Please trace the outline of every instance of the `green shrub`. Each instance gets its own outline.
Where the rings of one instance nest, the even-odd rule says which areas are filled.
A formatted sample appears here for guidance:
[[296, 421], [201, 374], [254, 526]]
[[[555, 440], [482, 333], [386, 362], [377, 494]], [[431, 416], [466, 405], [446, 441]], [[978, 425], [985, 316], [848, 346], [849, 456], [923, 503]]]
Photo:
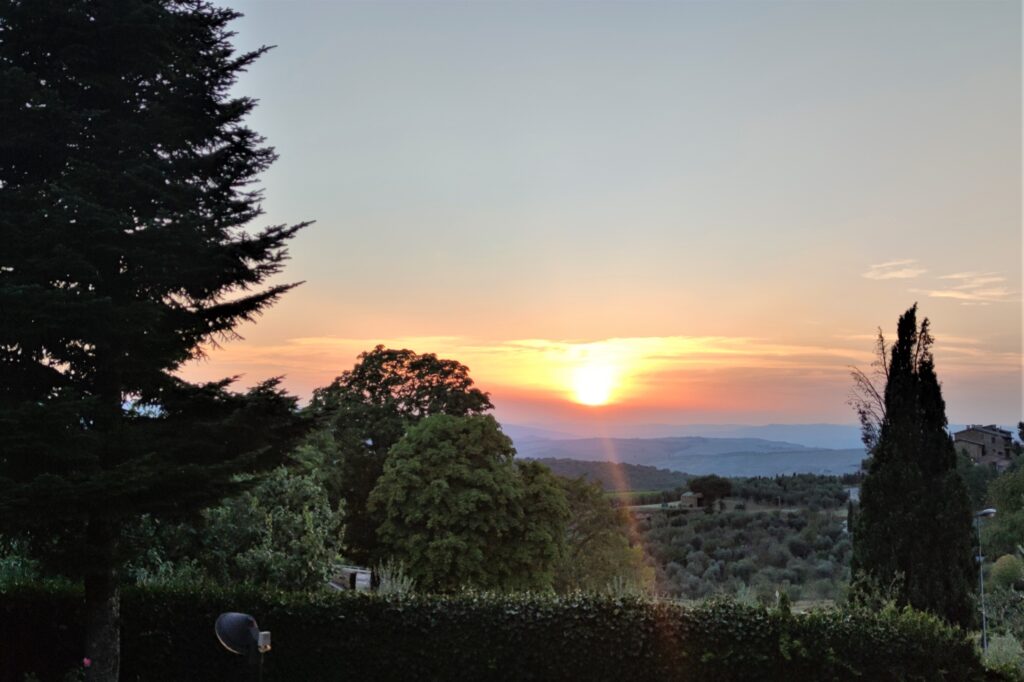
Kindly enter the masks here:
[[407, 572], [403, 562], [387, 559], [376, 570], [379, 581], [377, 592], [382, 595], [403, 595], [412, 594], [415, 590], [415, 580]]
[[30, 557], [27, 547], [21, 542], [0, 536], [0, 588], [35, 581], [39, 575], [38, 563]]
[[989, 669], [1003, 672], [1016, 677], [1013, 679], [1022, 679], [1022, 666], [1024, 662], [1024, 648], [1018, 640], [1012, 635], [1001, 635], [997, 634], [989, 636], [988, 648], [983, 657], [983, 664]]
[[993, 565], [990, 574], [990, 578], [995, 587], [1007, 589], [1019, 585], [1024, 578], [1024, 561], [1014, 555], [1008, 554], [1000, 557]]
[[996, 632], [1014, 635], [1019, 640], [1024, 639], [1024, 593], [1014, 590], [997, 589], [986, 593], [986, 607], [990, 632]]
[[[212, 624], [219, 613], [233, 609], [250, 613], [273, 634], [273, 650], [266, 656], [263, 680], [512, 680], [664, 680], [681, 682], [747, 680], [983, 680], [986, 673], [973, 646], [962, 631], [950, 628], [931, 616], [906, 610], [833, 610], [799, 614], [717, 599], [689, 608], [675, 603], [579, 594], [566, 596], [460, 594], [444, 597], [416, 595], [397, 597], [344, 593], [310, 595], [149, 587], [126, 590], [122, 602], [122, 681], [244, 680], [244, 660], [223, 650], [213, 637]], [[35, 672], [42, 681], [57, 680], [81, 659], [82, 593], [23, 588], [0, 594], [0, 680], [20, 680], [26, 672]]]

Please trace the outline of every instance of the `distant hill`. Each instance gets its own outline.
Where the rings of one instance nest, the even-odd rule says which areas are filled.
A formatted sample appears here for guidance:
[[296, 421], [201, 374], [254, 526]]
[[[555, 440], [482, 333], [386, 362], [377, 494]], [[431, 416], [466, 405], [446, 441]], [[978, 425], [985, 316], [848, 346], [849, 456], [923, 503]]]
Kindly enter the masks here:
[[[771, 424], [759, 425], [725, 424], [611, 424], [600, 424], [601, 434], [617, 438], [641, 438], [645, 439], [681, 437], [736, 438], [752, 438], [786, 442], [813, 448], [842, 449], [853, 449], [861, 447], [860, 426], [853, 424]], [[567, 422], [550, 425], [520, 425], [503, 422], [503, 430], [515, 441], [533, 439], [573, 439], [586, 438], [595, 432], [595, 424], [580, 422]]]
[[789, 452], [807, 449], [800, 445], [792, 443], [752, 438], [669, 437], [665, 438], [607, 438], [551, 439], [535, 438], [515, 444], [520, 456], [535, 458], [554, 457], [600, 461], [612, 461], [650, 465], [674, 459], [682, 455], [711, 455], [736, 452]]
[[579, 437], [569, 433], [543, 428], [502, 423], [502, 431], [516, 443], [538, 440], [548, 440], [571, 439]]
[[610, 492], [671, 490], [686, 485], [689, 477], [682, 473], [648, 466], [568, 459], [542, 459], [536, 460], [548, 467], [557, 475], [569, 478], [581, 477], [600, 483], [605, 490]]
[[862, 446], [860, 425], [820, 424], [768, 424], [756, 426], [736, 425], [689, 425], [670, 435], [740, 438], [759, 438], [771, 440], [796, 443], [806, 447], [832, 449], [857, 449]]
[[795, 473], [811, 473], [829, 475], [839, 475], [856, 471], [865, 455], [863, 448], [833, 449], [807, 447], [787, 442], [753, 438], [676, 437], [672, 438], [617, 438], [601, 439], [595, 438], [564, 440], [534, 439], [515, 442], [519, 456], [535, 459], [567, 459], [612, 462], [646, 466], [697, 475], [713, 473], [725, 476], [770, 476]]
[[864, 449], [849, 449], [837, 450], [808, 448], [803, 450], [790, 452], [738, 452], [715, 455], [697, 455], [685, 456], [672, 461], [667, 467], [695, 475], [716, 474], [729, 477], [772, 476], [805, 473], [836, 476], [856, 472], [865, 456]]

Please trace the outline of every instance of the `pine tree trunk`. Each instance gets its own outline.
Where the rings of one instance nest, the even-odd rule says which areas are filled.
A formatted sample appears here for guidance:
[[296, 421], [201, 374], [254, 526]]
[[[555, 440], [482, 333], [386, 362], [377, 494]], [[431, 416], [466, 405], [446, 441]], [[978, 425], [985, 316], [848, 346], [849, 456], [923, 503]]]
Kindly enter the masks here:
[[86, 626], [85, 655], [91, 662], [86, 671], [87, 682], [117, 682], [119, 677], [120, 637], [120, 590], [112, 562], [115, 542], [113, 529], [106, 522], [93, 520], [89, 522], [88, 536], [91, 550], [101, 559], [107, 559], [105, 568], [99, 565], [84, 578], [86, 609]]

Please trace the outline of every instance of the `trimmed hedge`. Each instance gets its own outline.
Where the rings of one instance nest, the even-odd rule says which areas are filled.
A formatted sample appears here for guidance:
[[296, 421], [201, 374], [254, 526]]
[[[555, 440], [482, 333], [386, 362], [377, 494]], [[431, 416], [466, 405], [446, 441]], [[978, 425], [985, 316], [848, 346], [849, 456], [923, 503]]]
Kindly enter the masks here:
[[[122, 681], [239, 680], [256, 678], [241, 658], [223, 651], [212, 633], [214, 620], [222, 611], [237, 610], [253, 614], [262, 628], [273, 632], [273, 649], [265, 658], [263, 680], [533, 680], [676, 680], [681, 682], [719, 680], [989, 680], [967, 635], [919, 612], [890, 610], [875, 614], [834, 610], [795, 615], [726, 601], [710, 601], [695, 607], [581, 595], [564, 597], [472, 595], [391, 598], [350, 594], [296, 595], [150, 588], [125, 591], [122, 604]], [[82, 593], [21, 588], [0, 594], [0, 679], [20, 682], [28, 670], [43, 680], [58, 680], [82, 659]]]

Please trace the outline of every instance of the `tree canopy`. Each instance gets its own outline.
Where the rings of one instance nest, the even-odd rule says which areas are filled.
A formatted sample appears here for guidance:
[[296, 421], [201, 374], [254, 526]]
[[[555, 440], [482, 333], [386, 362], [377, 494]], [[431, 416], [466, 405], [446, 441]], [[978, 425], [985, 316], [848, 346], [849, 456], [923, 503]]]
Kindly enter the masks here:
[[986, 551], [997, 555], [1015, 552], [1024, 542], [1024, 468], [1015, 468], [992, 480], [988, 488], [988, 503], [999, 511], [995, 516], [984, 523], [984, 540]]
[[703, 495], [704, 503], [707, 509], [711, 509], [713, 504], [718, 500], [726, 497], [730, 495], [732, 491], [732, 485], [731, 480], [713, 474], [692, 478], [688, 483], [690, 490]]
[[312, 473], [279, 467], [252, 489], [204, 512], [203, 543], [198, 558], [210, 576], [220, 583], [228, 585], [241, 584], [259, 585], [273, 589], [300, 590], [323, 589], [333, 567], [340, 559], [343, 531], [341, 511], [331, 507], [321, 484]]
[[467, 367], [453, 360], [442, 359], [431, 353], [419, 354], [407, 349], [389, 349], [380, 345], [360, 355], [355, 366], [338, 377], [329, 386], [315, 390], [310, 410], [327, 421], [332, 444], [324, 463], [326, 484], [332, 505], [344, 500], [346, 511], [346, 555], [353, 560], [367, 565], [378, 561], [376, 530], [382, 520], [367, 508], [369, 496], [382, 472], [390, 450], [411, 425], [430, 415], [443, 414], [455, 416], [479, 415], [493, 408], [487, 394], [474, 387]]
[[956, 454], [946, 426], [945, 406], [930, 350], [933, 342], [927, 318], [918, 327], [916, 303], [899, 318], [897, 341], [892, 345], [884, 394], [884, 412], [870, 467], [862, 486], [854, 534], [853, 570], [856, 579], [883, 585], [896, 585], [900, 601], [965, 625], [973, 621], [971, 594], [973, 587], [971, 509], [966, 489], [956, 470]]
[[276, 466], [306, 429], [293, 400], [270, 380], [243, 394], [230, 391], [231, 380], [194, 385], [175, 374], [184, 362], [202, 355], [204, 346], [235, 337], [236, 325], [254, 318], [294, 285], [264, 283], [282, 270], [288, 241], [303, 225], [274, 225], [255, 232], [245, 228], [261, 214], [260, 194], [252, 185], [276, 156], [244, 122], [256, 101], [231, 93], [238, 76], [265, 51], [234, 53], [228, 24], [239, 14], [207, 4], [169, 0], [86, 0], [74, 3], [6, 3], [0, 17], [0, 115], [5, 133], [0, 137], [0, 501], [0, 526], [36, 541], [52, 568], [84, 579], [88, 616], [85, 652], [93, 659], [92, 678], [113, 681], [118, 675], [118, 573], [126, 558], [118, 536], [123, 523], [142, 514], [182, 515], [206, 506], [245, 486], [235, 475]]
[[467, 586], [489, 589], [522, 589], [551, 587], [554, 563], [560, 551], [568, 509], [559, 484], [546, 468], [534, 462], [514, 463], [514, 447], [492, 416], [433, 415], [412, 426], [391, 451], [379, 481], [370, 498], [371, 509], [380, 510], [383, 520], [378, 532], [383, 553], [403, 562], [422, 589], [445, 591]]
[[419, 354], [407, 349], [389, 349], [380, 344], [371, 351], [361, 353], [353, 369], [345, 371], [328, 386], [315, 391], [313, 401], [314, 407], [328, 407], [349, 400], [366, 405], [387, 408], [389, 412], [412, 421], [435, 414], [445, 414], [459, 416], [482, 413], [493, 408], [487, 394], [474, 387], [474, 382], [469, 376], [469, 368], [454, 360], [440, 359], [434, 353]]
[[559, 592], [569, 592], [577, 590], [596, 592], [606, 589], [616, 579], [638, 588], [649, 588], [653, 582], [653, 571], [643, 564], [643, 552], [639, 546], [631, 546], [628, 532], [628, 512], [613, 505], [599, 483], [587, 481], [581, 477], [572, 479], [559, 478], [568, 503], [569, 513], [562, 549], [555, 570], [553, 587]]

